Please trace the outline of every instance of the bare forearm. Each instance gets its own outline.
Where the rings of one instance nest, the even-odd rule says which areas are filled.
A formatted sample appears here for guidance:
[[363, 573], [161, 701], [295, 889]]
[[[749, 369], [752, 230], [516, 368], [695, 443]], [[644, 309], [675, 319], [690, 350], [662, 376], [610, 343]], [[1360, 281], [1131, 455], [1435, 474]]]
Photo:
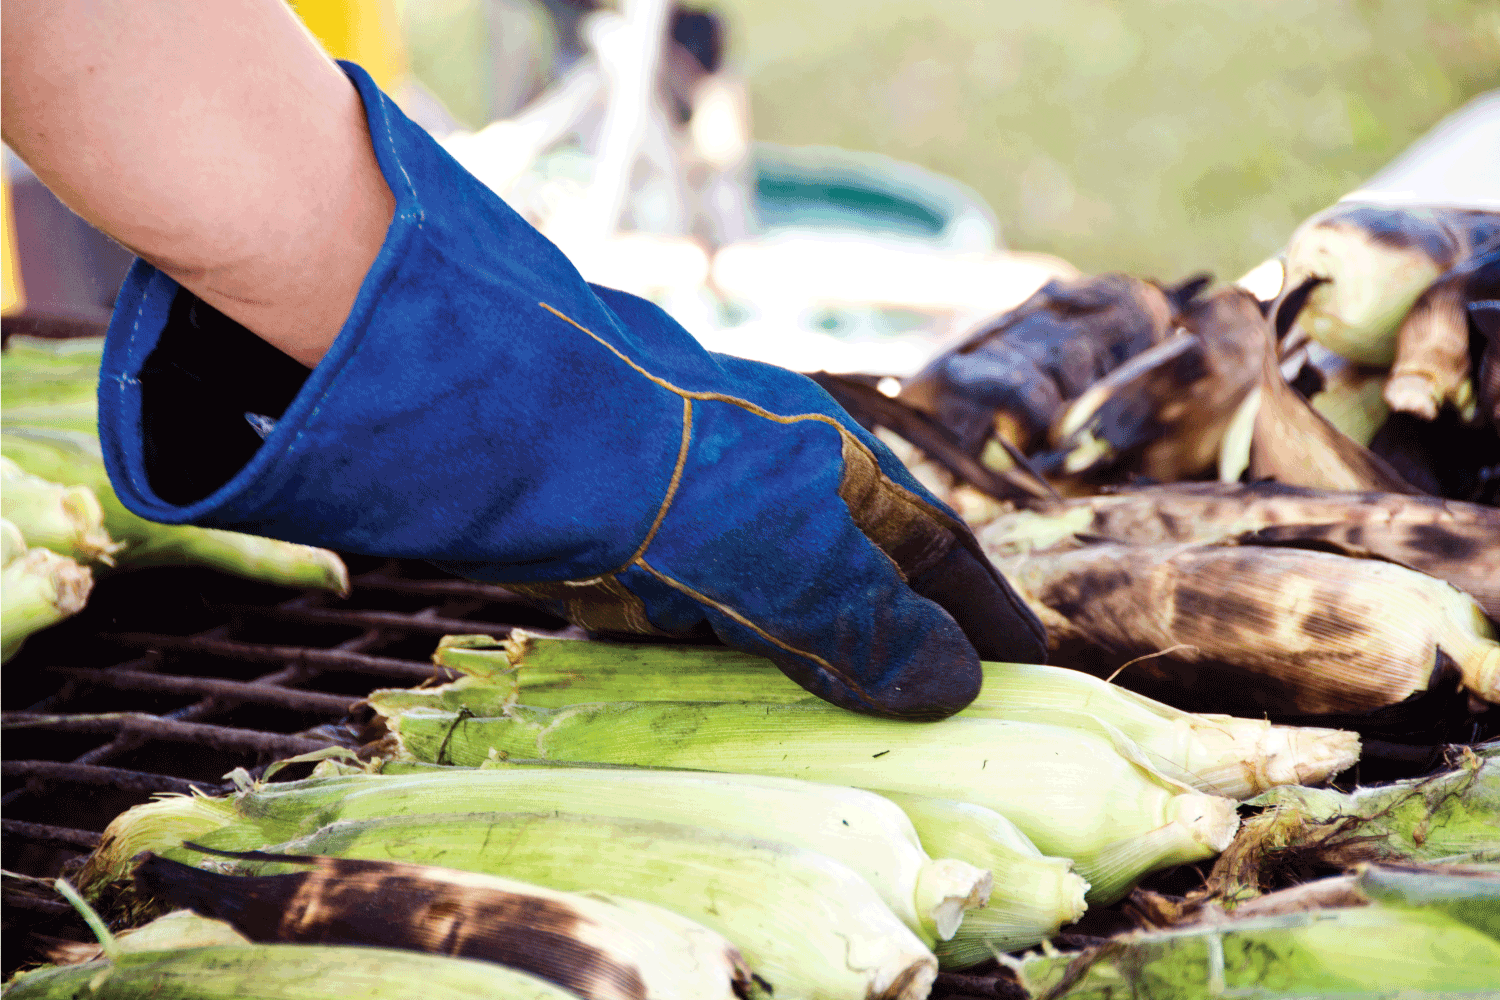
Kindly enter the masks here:
[[279, 0], [205, 4], [191, 0], [67, 0], [42, 4], [6, 0], [3, 29], [3, 128], [5, 140], [70, 207], [204, 299], [304, 364], [314, 365], [334, 339], [383, 238], [394, 204], [375, 161], [357, 92]]

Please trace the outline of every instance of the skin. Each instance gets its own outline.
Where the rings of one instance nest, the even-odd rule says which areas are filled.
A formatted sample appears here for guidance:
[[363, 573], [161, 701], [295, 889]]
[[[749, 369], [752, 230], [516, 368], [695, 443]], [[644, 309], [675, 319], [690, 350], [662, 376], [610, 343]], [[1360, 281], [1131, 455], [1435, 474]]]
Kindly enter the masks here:
[[4, 140], [71, 209], [271, 344], [311, 368], [338, 334], [394, 214], [394, 200], [379, 171], [356, 90], [281, 0], [225, 0], [211, 4], [186, 0], [53, 0], [47, 3], [5, 0], [0, 45]]

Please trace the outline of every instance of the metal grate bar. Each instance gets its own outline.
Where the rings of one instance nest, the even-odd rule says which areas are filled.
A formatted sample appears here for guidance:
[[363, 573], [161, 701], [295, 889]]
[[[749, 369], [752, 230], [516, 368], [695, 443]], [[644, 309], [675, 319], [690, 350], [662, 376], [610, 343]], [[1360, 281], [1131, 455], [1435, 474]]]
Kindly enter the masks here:
[[42, 760], [4, 760], [0, 765], [4, 777], [18, 777], [113, 787], [128, 791], [147, 793], [166, 792], [191, 793], [195, 787], [206, 792], [217, 791], [220, 786], [194, 782], [169, 776], [110, 767]]
[[381, 571], [356, 577], [351, 580], [352, 590], [364, 589], [392, 591], [418, 595], [479, 598], [488, 602], [515, 605], [532, 608], [533, 604], [499, 585], [461, 580], [412, 580], [390, 577]]
[[111, 633], [99, 637], [130, 647], [154, 649], [165, 652], [194, 652], [251, 662], [267, 662], [304, 664], [325, 670], [357, 672], [405, 680], [421, 681], [430, 679], [455, 680], [459, 674], [416, 661], [374, 656], [345, 651], [285, 645], [266, 645], [191, 637], [172, 636], [150, 633]]
[[117, 731], [137, 736], [201, 745], [220, 750], [289, 756], [312, 752], [333, 745], [328, 741], [277, 733], [177, 721], [139, 713], [113, 713], [89, 715], [35, 715], [28, 713], [6, 713], [0, 723], [4, 730], [37, 729], [70, 732], [104, 732]]
[[102, 836], [98, 833], [42, 824], [3, 819], [0, 823], [0, 829], [5, 835], [23, 838], [28, 840], [90, 851], [97, 847]]
[[85, 684], [124, 690], [138, 690], [211, 696], [215, 699], [271, 705], [297, 711], [342, 717], [358, 699], [348, 696], [312, 692], [277, 686], [277, 682], [259, 683], [114, 669], [103, 670], [84, 668], [54, 667], [49, 671], [77, 679]]
[[238, 605], [228, 608], [237, 613], [253, 614], [287, 621], [349, 626], [397, 631], [427, 633], [439, 635], [456, 634], [484, 634], [499, 637], [508, 636], [514, 626], [459, 619], [425, 616], [394, 612], [372, 611], [347, 611], [313, 608], [287, 609]]

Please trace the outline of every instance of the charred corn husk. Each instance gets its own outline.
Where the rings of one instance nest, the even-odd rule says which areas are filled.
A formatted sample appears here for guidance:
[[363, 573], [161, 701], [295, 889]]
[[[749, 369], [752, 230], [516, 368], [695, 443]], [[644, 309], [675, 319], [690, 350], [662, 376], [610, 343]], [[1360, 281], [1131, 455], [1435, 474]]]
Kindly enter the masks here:
[[5, 988], [6, 1000], [61, 1000], [84, 997], [94, 1000], [202, 1000], [211, 996], [260, 1000], [407, 1000], [416, 995], [428, 1000], [472, 1000], [476, 997], [503, 997], [509, 1000], [577, 1000], [576, 995], [522, 972], [487, 962], [368, 947], [275, 944], [247, 946], [221, 946], [122, 954], [113, 959], [41, 969], [21, 975]]
[[111, 541], [103, 526], [104, 513], [92, 489], [84, 485], [64, 486], [27, 473], [11, 460], [0, 455], [0, 515], [15, 524], [32, 545], [41, 546], [84, 563], [97, 561], [112, 565], [112, 555], [122, 546]]
[[[1273, 479], [1280, 483], [1338, 490], [1374, 490], [1415, 495], [1422, 492], [1404, 480], [1386, 461], [1338, 430], [1287, 382], [1280, 368], [1274, 330], [1247, 295], [1236, 304], [1243, 324], [1256, 324], [1263, 337], [1259, 391], [1247, 396], [1243, 406], [1255, 411], [1238, 413], [1230, 423], [1238, 425], [1253, 421], [1247, 470], [1250, 481]], [[1228, 464], [1221, 455], [1221, 479]]]
[[1031, 996], [1051, 996], [1064, 987], [1069, 1000], [1108, 1000], [1122, 996], [1148, 996], [1162, 1000], [1191, 1000], [1216, 995], [1295, 997], [1416, 996], [1459, 998], [1491, 996], [1500, 977], [1500, 942], [1437, 912], [1406, 912], [1376, 905], [1346, 909], [1318, 910], [1175, 931], [1140, 933], [1110, 940], [1108, 947], [1082, 953], [1035, 955], [1010, 963]]
[[27, 549], [21, 532], [7, 520], [0, 519], [0, 534], [4, 540], [4, 563], [0, 576], [0, 663], [17, 653], [29, 636], [81, 611], [85, 605], [93, 582], [90, 570], [71, 559], [40, 547]]
[[[891, 913], [868, 883], [843, 864], [817, 853], [776, 842], [728, 835], [680, 824], [606, 818], [563, 813], [463, 813], [335, 822], [310, 835], [275, 848], [276, 852], [429, 863], [527, 881], [559, 890], [627, 895], [668, 909], [713, 929], [737, 946], [755, 973], [779, 996], [852, 1000], [918, 1000], [926, 996], [936, 974], [936, 960], [916, 935]], [[262, 873], [277, 869], [250, 861], [245, 868]]]
[[122, 547], [112, 555], [120, 568], [183, 564], [205, 566], [235, 575], [286, 586], [323, 588], [346, 594], [349, 585], [347, 569], [335, 553], [322, 549], [250, 535], [194, 526], [156, 524], [132, 514], [120, 503], [108, 481], [96, 437], [92, 434], [17, 425], [7, 421], [0, 443], [3, 455], [31, 474], [53, 481], [90, 486], [104, 511], [104, 530]]
[[1364, 364], [1390, 365], [1397, 354], [1396, 330], [1424, 290], [1466, 258], [1500, 243], [1500, 213], [1440, 208], [1398, 207], [1344, 202], [1312, 217], [1293, 235], [1286, 252], [1286, 289], [1296, 289], [1311, 280], [1318, 283], [1307, 293], [1294, 322], [1316, 340], [1342, 356]]
[[1263, 320], [1248, 291], [1228, 287], [1187, 305], [1178, 320], [1183, 326], [1177, 335], [1139, 354], [1088, 387], [1064, 409], [1052, 425], [1050, 435], [1054, 459], [1037, 458], [1043, 468], [1058, 462], [1064, 474], [1079, 474], [1129, 457], [1134, 472], [1163, 482], [1189, 478], [1209, 470], [1215, 462], [1224, 435], [1241, 402], [1257, 384]]
[[[1279, 783], [1320, 783], [1355, 763], [1359, 745], [1356, 734], [1336, 730], [1271, 725], [1265, 721], [1184, 712], [1076, 670], [1036, 665], [986, 663], [983, 689], [962, 715], [1089, 727], [1095, 724], [1079, 714], [1094, 715], [1135, 743], [1156, 770], [1197, 790], [1233, 798], [1247, 798]], [[446, 637], [434, 657], [436, 663], [471, 675], [451, 686], [402, 692], [376, 692], [385, 708], [423, 704], [455, 711], [463, 704], [478, 715], [499, 714], [516, 701], [547, 707], [602, 701], [703, 701], [718, 696], [751, 702], [790, 703], [808, 700], [808, 694], [763, 660], [737, 651], [699, 647], [575, 642], [532, 635], [517, 629], [503, 644], [487, 637]]]
[[1478, 406], [1470, 370], [1468, 321], [1466, 309], [1466, 275], [1455, 273], [1439, 279], [1418, 298], [1398, 328], [1394, 362], [1383, 392], [1384, 399], [1394, 411], [1412, 413], [1425, 420], [1434, 420], [1444, 405], [1452, 403], [1464, 420], [1472, 420]]
[[1391, 408], [1383, 396], [1387, 373], [1384, 369], [1360, 365], [1313, 345], [1319, 349], [1309, 351], [1309, 359], [1317, 357], [1316, 366], [1323, 387], [1309, 397], [1309, 404], [1337, 430], [1358, 444], [1367, 447], [1390, 415]]
[[253, 786], [225, 799], [174, 796], [136, 807], [118, 816], [105, 831], [101, 847], [88, 861], [80, 883], [90, 892], [102, 881], [124, 876], [132, 856], [149, 849], [178, 860], [193, 861], [193, 855], [177, 846], [185, 839], [223, 850], [253, 849], [287, 840], [332, 821], [475, 811], [572, 812], [635, 820], [683, 823], [726, 833], [774, 840], [822, 853], [849, 866], [875, 888], [890, 909], [929, 944], [952, 935], [965, 911], [983, 905], [991, 884], [987, 872], [962, 861], [927, 857], [907, 815], [882, 797], [866, 791], [783, 778], [697, 772], [507, 765], [492, 769], [394, 776], [359, 774]]
[[455, 713], [413, 706], [386, 719], [407, 752], [422, 760], [478, 765], [493, 750], [518, 757], [700, 769], [804, 778], [874, 790], [930, 794], [989, 806], [1016, 823], [1044, 853], [1074, 859], [1079, 873], [1105, 895], [1156, 868], [1212, 856], [1229, 841], [1238, 822], [1231, 800], [1195, 793], [1152, 770], [1138, 754], [1127, 760], [1110, 741], [1096, 734], [1041, 724], [963, 717], [918, 726], [854, 715], [820, 703], [791, 704], [616, 703], [551, 710], [517, 706], [502, 718], [467, 718]]
[[[748, 994], [751, 974], [735, 947], [703, 926], [686, 935], [680, 918], [654, 919], [661, 910], [640, 905], [630, 909], [617, 908], [608, 897], [562, 892], [508, 878], [400, 862], [325, 858], [287, 858], [312, 870], [277, 875], [241, 876], [205, 871], [148, 853], [136, 863], [134, 877], [141, 892], [160, 902], [190, 907], [199, 913], [225, 921], [253, 941], [399, 948], [493, 962], [529, 973], [589, 1000], [728, 1000]], [[236, 857], [265, 861], [274, 857], [252, 853]]]
[[1500, 618], [1500, 510], [1479, 504], [1397, 494], [1328, 491], [1266, 482], [1250, 484], [1190, 483], [1121, 488], [1109, 494], [1045, 504], [1001, 515], [978, 531], [979, 541], [993, 560], [1051, 547], [1080, 535], [1139, 545], [1179, 542], [1235, 542], [1332, 548], [1351, 556], [1378, 557], [1442, 579], [1474, 597], [1492, 619]]
[[1192, 707], [1244, 713], [1312, 714], [1369, 711], [1425, 689], [1441, 654], [1452, 659], [1469, 691], [1488, 701], [1500, 701], [1500, 647], [1481, 608], [1471, 598], [1442, 581], [1393, 564], [1297, 549], [1235, 546], [1131, 546], [1103, 543], [1000, 560], [1001, 569], [1044, 620], [1057, 661], [1108, 674], [1134, 658], [1147, 657], [1121, 674], [1124, 682], [1172, 692], [1174, 702]]
[[955, 937], [938, 945], [936, 951], [941, 968], [964, 968], [993, 958], [996, 952], [1016, 950], [1052, 938], [1060, 927], [1083, 916], [1089, 884], [1074, 872], [1068, 859], [1044, 856], [1014, 824], [992, 810], [969, 803], [911, 794], [887, 793], [911, 817], [926, 847], [943, 850], [992, 871], [996, 885], [988, 906], [968, 914]]
[[1174, 292], [1125, 275], [1112, 274], [1066, 281], [1052, 281], [1015, 309], [988, 321], [956, 347], [938, 357], [904, 385], [898, 398], [934, 418], [954, 435], [963, 451], [978, 457], [991, 437], [1005, 437], [1013, 447], [1026, 450], [1046, 432], [1063, 405], [1124, 360], [1166, 339], [1173, 332]]

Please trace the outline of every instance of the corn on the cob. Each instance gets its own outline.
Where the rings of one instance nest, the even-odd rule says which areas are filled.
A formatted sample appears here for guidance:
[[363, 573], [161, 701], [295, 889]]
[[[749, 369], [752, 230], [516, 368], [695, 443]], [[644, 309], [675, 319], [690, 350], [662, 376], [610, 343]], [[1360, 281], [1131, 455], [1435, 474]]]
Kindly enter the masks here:
[[507, 1000], [578, 1000], [574, 994], [527, 974], [487, 962], [368, 947], [277, 944], [250, 946], [217, 946], [119, 955], [116, 959], [36, 970], [20, 976], [5, 989], [6, 1000], [72, 1000], [83, 996], [95, 1000], [203, 1000], [214, 997], [239, 1000], [406, 1000], [416, 995], [427, 1000], [473, 1000], [477, 997], [503, 997]]
[[1238, 823], [1231, 800], [1197, 794], [1124, 756], [1099, 735], [1040, 724], [960, 717], [921, 726], [857, 716], [820, 703], [791, 704], [620, 703], [549, 710], [518, 706], [503, 718], [473, 718], [419, 707], [403, 710], [387, 720], [406, 751], [424, 760], [479, 764], [492, 749], [519, 757], [687, 768], [805, 778], [880, 791], [916, 792], [987, 805], [1014, 821], [1044, 853], [1071, 858], [1100, 895], [1114, 893], [1155, 868], [1213, 856], [1229, 842]]
[[107, 565], [113, 564], [112, 553], [122, 547], [110, 539], [103, 527], [103, 510], [92, 490], [84, 485], [64, 486], [27, 473], [9, 459], [0, 455], [0, 515], [15, 524], [32, 545], [41, 546], [81, 562], [99, 561]]
[[1014, 963], [1022, 985], [1034, 996], [1053, 996], [1065, 986], [1068, 1000], [1105, 1000], [1122, 996], [1148, 996], [1158, 1000], [1192, 1000], [1217, 995], [1296, 997], [1371, 997], [1375, 996], [1490, 997], [1500, 979], [1500, 942], [1439, 913], [1399, 911], [1376, 906], [1289, 914], [1175, 931], [1136, 934], [1112, 940], [1107, 950], [1030, 956]]
[[1057, 661], [1109, 673], [1135, 657], [1151, 657], [1130, 667], [1125, 679], [1172, 690], [1179, 705], [1252, 714], [1357, 712], [1395, 703], [1426, 687], [1441, 653], [1453, 659], [1469, 691], [1488, 701], [1500, 701], [1500, 647], [1482, 610], [1471, 598], [1442, 581], [1392, 564], [1297, 549], [1230, 546], [1129, 546], [1102, 544], [1000, 560], [1001, 569], [1044, 620]]
[[7, 520], [0, 519], [0, 534], [4, 540], [4, 565], [0, 572], [0, 653], [0, 662], [6, 661], [18, 651], [29, 636], [82, 610], [92, 587], [92, 575], [89, 569], [69, 558], [40, 547], [27, 549], [21, 532]]
[[1384, 906], [1395, 909], [1428, 909], [1438, 911], [1459, 922], [1500, 940], [1500, 865], [1428, 865], [1404, 863], [1362, 865], [1353, 885], [1360, 894]]
[[331, 821], [474, 811], [571, 812], [635, 820], [683, 823], [726, 833], [774, 840], [827, 855], [849, 866], [875, 888], [890, 909], [927, 943], [952, 936], [965, 911], [982, 905], [991, 885], [987, 872], [962, 861], [928, 858], [906, 814], [883, 798], [867, 791], [783, 778], [716, 773], [507, 765], [499, 769], [393, 776], [359, 774], [255, 786], [227, 799], [177, 796], [135, 807], [113, 820], [79, 881], [91, 893], [100, 881], [122, 876], [132, 856], [147, 848], [187, 862], [193, 855], [176, 847], [184, 839], [227, 850], [255, 848], [287, 840]]
[[13, 412], [22, 407], [46, 407], [94, 402], [97, 395], [98, 374], [103, 352], [103, 337], [48, 339], [18, 335], [8, 338], [0, 367], [0, 404], [9, 422]]
[[964, 968], [992, 958], [997, 951], [1012, 951], [1052, 938], [1061, 926], [1078, 920], [1086, 910], [1085, 895], [1091, 886], [1073, 871], [1070, 860], [1045, 856], [1007, 819], [990, 809], [972, 804], [912, 794], [886, 793], [912, 819], [925, 848], [941, 850], [992, 871], [996, 886], [988, 905], [967, 915], [954, 938], [939, 943], [935, 949], [941, 968]]
[[1382, 558], [1444, 580], [1474, 597], [1492, 618], [1500, 620], [1500, 524], [1500, 510], [1479, 504], [1397, 494], [1336, 492], [1277, 484], [1180, 483], [1157, 486], [1122, 488], [1111, 494], [1044, 504], [999, 516], [978, 532], [979, 541], [993, 560], [1053, 546], [1081, 534], [1139, 546], [1174, 542], [1240, 542], [1332, 548], [1351, 556]]
[[[278, 846], [277, 851], [435, 864], [532, 882], [558, 890], [624, 894], [672, 910], [717, 931], [738, 947], [756, 975], [768, 981], [774, 994], [823, 1000], [921, 1000], [936, 976], [936, 959], [854, 871], [831, 858], [785, 844], [722, 834], [680, 824], [555, 813], [462, 813], [334, 822], [309, 836]], [[250, 871], [276, 870], [252, 861]]]
[[1452, 403], [1463, 419], [1472, 420], [1478, 408], [1470, 371], [1469, 338], [1465, 288], [1467, 275], [1456, 272], [1438, 280], [1418, 298], [1398, 328], [1394, 362], [1382, 396], [1394, 411], [1412, 413], [1425, 420], [1434, 420], [1445, 403]]
[[1307, 293], [1294, 322], [1316, 340], [1339, 354], [1357, 362], [1382, 366], [1391, 364], [1397, 353], [1397, 328], [1422, 293], [1443, 274], [1469, 256], [1493, 246], [1500, 237], [1500, 213], [1417, 207], [1392, 207], [1343, 202], [1310, 218], [1293, 236], [1287, 248], [1285, 289], [1295, 289], [1311, 280], [1320, 282]]
[[[1320, 783], [1355, 763], [1360, 745], [1355, 733], [1319, 728], [1275, 726], [1262, 720], [1187, 713], [1075, 670], [1035, 665], [986, 663], [983, 689], [962, 715], [1099, 728], [1081, 713], [1097, 716], [1137, 745], [1156, 770], [1197, 790], [1233, 798], [1247, 798], [1280, 783]], [[580, 642], [536, 636], [518, 629], [502, 644], [488, 637], [446, 637], [433, 657], [435, 662], [470, 676], [440, 688], [375, 693], [384, 711], [420, 704], [455, 711], [465, 706], [478, 715], [497, 715], [516, 702], [552, 708], [598, 701], [705, 701], [715, 699], [784, 704], [808, 700], [808, 695], [765, 661], [741, 652], [713, 648]]]
[[228, 573], [286, 586], [313, 587], [348, 593], [348, 572], [338, 555], [323, 549], [244, 534], [185, 525], [165, 525], [147, 521], [126, 510], [110, 486], [96, 438], [92, 434], [7, 424], [0, 440], [4, 455], [33, 475], [62, 483], [80, 483], [91, 488], [103, 509], [105, 531], [123, 547], [113, 555], [120, 568], [181, 564], [206, 566]]
[[[1056, 454], [1063, 454], [1062, 471], [1075, 475], [1135, 453], [1130, 467], [1140, 475], [1163, 481], [1186, 480], [1212, 467], [1225, 432], [1245, 396], [1257, 385], [1263, 321], [1250, 293], [1231, 286], [1189, 303], [1179, 317], [1181, 333], [1135, 356], [1084, 390], [1054, 421], [1049, 436]], [[1044, 468], [1049, 461], [1044, 457], [1037, 460]]]
[[1286, 786], [1270, 790], [1249, 803], [1266, 810], [1254, 819], [1262, 821], [1258, 829], [1246, 824], [1247, 839], [1276, 840], [1279, 847], [1287, 842], [1275, 828], [1333, 823], [1345, 824], [1346, 832], [1383, 857], [1430, 861], [1476, 854], [1493, 861], [1497, 846], [1497, 819], [1500, 815], [1500, 757], [1493, 749], [1484, 757], [1469, 756], [1458, 768], [1430, 778], [1406, 779], [1383, 785], [1359, 788], [1351, 792]]
[[[683, 935], [681, 920], [660, 921], [644, 905], [623, 911], [606, 898], [558, 891], [506, 878], [400, 862], [317, 858], [288, 858], [313, 870], [280, 875], [244, 877], [205, 871], [148, 853], [136, 862], [134, 878], [146, 896], [226, 921], [253, 941], [390, 947], [489, 961], [524, 971], [592, 1000], [744, 1000], [751, 985], [750, 971], [731, 943], [699, 926], [695, 935]], [[232, 856], [252, 860], [271, 860], [274, 856], [255, 854]]]

